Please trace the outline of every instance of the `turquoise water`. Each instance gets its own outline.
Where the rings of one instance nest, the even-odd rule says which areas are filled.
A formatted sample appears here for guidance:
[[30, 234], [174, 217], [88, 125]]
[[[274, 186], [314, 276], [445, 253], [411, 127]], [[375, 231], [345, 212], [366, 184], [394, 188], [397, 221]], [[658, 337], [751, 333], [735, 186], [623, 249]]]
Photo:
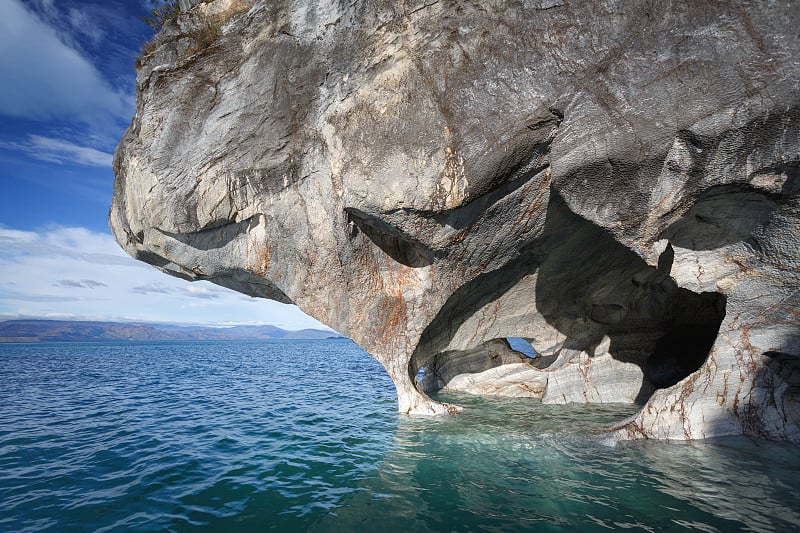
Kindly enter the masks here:
[[124, 530], [303, 531], [580, 531], [625, 528], [650, 531], [783, 531], [800, 529], [800, 458], [795, 447], [738, 438], [698, 443], [637, 442], [614, 447], [604, 446], [599, 429], [632, 412], [629, 406], [557, 407], [526, 400], [483, 399], [466, 396], [444, 397], [468, 407], [461, 415], [432, 419], [400, 418], [395, 412], [394, 389], [379, 365], [348, 341], [0, 345], [0, 531], [120, 531]]

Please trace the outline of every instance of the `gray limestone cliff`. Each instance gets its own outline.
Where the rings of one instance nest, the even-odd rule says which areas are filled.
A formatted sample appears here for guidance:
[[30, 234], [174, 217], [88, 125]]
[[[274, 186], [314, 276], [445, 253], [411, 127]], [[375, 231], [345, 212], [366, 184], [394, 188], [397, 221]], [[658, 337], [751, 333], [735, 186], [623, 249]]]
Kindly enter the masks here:
[[[198, 4], [163, 28], [138, 62], [136, 113], [114, 157], [116, 180], [109, 225], [126, 252], [180, 278], [208, 280], [250, 295], [289, 302], [351, 338], [383, 364], [396, 385], [400, 412], [437, 414], [455, 408], [431, 400], [425, 392], [445, 387], [477, 393], [534, 397], [544, 402], [639, 402], [640, 414], [612, 429], [615, 438], [697, 438], [738, 433], [800, 442], [800, 4], [782, 1], [451, 1], [218, 0]], [[540, 356], [533, 360], [511, 350], [505, 338], [527, 338]]]

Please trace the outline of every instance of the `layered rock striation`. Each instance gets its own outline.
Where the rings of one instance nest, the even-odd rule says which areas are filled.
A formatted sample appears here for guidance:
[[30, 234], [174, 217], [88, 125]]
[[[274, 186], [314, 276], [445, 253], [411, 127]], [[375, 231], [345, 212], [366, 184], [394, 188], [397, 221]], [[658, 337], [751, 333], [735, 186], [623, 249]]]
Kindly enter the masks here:
[[[639, 401], [642, 411], [613, 430], [616, 438], [698, 438], [737, 433], [800, 441], [800, 37], [800, 8], [792, 2], [428, 1], [375, 2], [218, 0], [199, 4], [162, 29], [139, 62], [136, 113], [114, 157], [116, 178], [110, 225], [118, 241], [133, 256], [188, 280], [205, 279], [250, 295], [289, 302], [351, 338], [383, 364], [396, 386], [401, 413], [441, 413], [453, 408], [430, 400], [425, 391], [448, 387], [482, 393], [537, 397], [547, 402]], [[533, 360], [512, 351], [504, 338], [527, 338], [539, 355]]]

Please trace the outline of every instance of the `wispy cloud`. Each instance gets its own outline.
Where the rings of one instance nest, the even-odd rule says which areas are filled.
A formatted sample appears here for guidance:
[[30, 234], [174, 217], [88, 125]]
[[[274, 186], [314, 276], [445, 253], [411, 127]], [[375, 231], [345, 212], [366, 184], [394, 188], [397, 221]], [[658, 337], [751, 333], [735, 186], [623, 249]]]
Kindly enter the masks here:
[[151, 294], [168, 294], [173, 292], [172, 288], [168, 287], [161, 283], [149, 283], [151, 284], [132, 287], [130, 290], [131, 293], [144, 295]]
[[29, 303], [54, 303], [77, 302], [78, 298], [75, 296], [65, 296], [49, 294], [33, 293], [25, 293], [17, 291], [8, 290], [0, 287], [0, 300], [17, 301]]
[[120, 9], [119, 0], [102, 3], [86, 2], [86, 0], [61, 0], [57, 3], [53, 0], [27, 0], [27, 5], [42, 21], [53, 29], [61, 41], [71, 48], [81, 51], [82, 55], [87, 55], [83, 50], [90, 49], [106, 48], [120, 33], [130, 32], [137, 21], [131, 21], [124, 9]]
[[106, 283], [96, 281], [96, 280], [87, 279], [77, 280], [58, 280], [52, 285], [56, 287], [71, 288], [83, 288], [94, 289], [104, 287], [109, 287]]
[[24, 231], [0, 226], [0, 318], [29, 317], [49, 317], [131, 321], [211, 324], [260, 323], [280, 324], [290, 329], [323, 326], [293, 306], [262, 299], [244, 298], [240, 294], [204, 281], [191, 283], [167, 275], [126, 255], [109, 234], [93, 232], [81, 227], [57, 227], [41, 231]]
[[91, 147], [81, 145], [65, 140], [30, 134], [26, 142], [13, 144], [7, 143], [4, 147], [20, 150], [37, 159], [58, 164], [69, 163], [91, 166], [110, 167], [113, 159], [113, 155]]
[[95, 22], [86, 10], [75, 7], [70, 7], [68, 11], [68, 15], [66, 19], [68, 22], [72, 31], [88, 38], [94, 45], [98, 45], [105, 37], [105, 33]]
[[[0, 86], [0, 114], [16, 117], [43, 119], [56, 118], [74, 120], [95, 125], [110, 120], [114, 122], [127, 121], [132, 112], [132, 95], [116, 89], [109, 84], [91, 61], [61, 39], [58, 31], [28, 9], [18, 0], [2, 0], [0, 4], [0, 68], [4, 81]], [[39, 2], [45, 14], [55, 9], [53, 2]], [[76, 24], [82, 15], [76, 14]]]
[[[110, 235], [96, 233], [84, 228], [77, 227], [57, 228], [49, 231], [37, 232], [15, 230], [0, 226], [0, 267], [5, 263], [11, 264], [26, 258], [38, 258], [66, 266], [75, 263], [89, 263], [96, 266], [133, 266], [143, 269], [150, 269], [145, 264], [134, 261], [119, 248]], [[56, 268], [45, 279], [51, 279], [55, 273], [66, 273], [63, 269]], [[4, 279], [11, 280], [18, 276], [10, 276]], [[87, 276], [75, 276], [79, 278]]]

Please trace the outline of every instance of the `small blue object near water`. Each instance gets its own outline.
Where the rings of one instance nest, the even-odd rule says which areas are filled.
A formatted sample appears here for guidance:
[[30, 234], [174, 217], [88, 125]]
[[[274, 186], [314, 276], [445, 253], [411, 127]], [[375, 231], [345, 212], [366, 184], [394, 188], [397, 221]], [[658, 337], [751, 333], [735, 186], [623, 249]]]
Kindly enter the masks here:
[[217, 531], [585, 531], [623, 528], [650, 531], [787, 531], [800, 529], [800, 457], [796, 447], [735, 437], [711, 442], [636, 442], [610, 447], [603, 444], [602, 429], [636, 410], [627, 405], [549, 406], [533, 400], [440, 396], [467, 407], [462, 414], [433, 418], [409, 418], [396, 415], [394, 388], [379, 365], [349, 341], [212, 342], [0, 345], [0, 531], [176, 531], [202, 529]]

